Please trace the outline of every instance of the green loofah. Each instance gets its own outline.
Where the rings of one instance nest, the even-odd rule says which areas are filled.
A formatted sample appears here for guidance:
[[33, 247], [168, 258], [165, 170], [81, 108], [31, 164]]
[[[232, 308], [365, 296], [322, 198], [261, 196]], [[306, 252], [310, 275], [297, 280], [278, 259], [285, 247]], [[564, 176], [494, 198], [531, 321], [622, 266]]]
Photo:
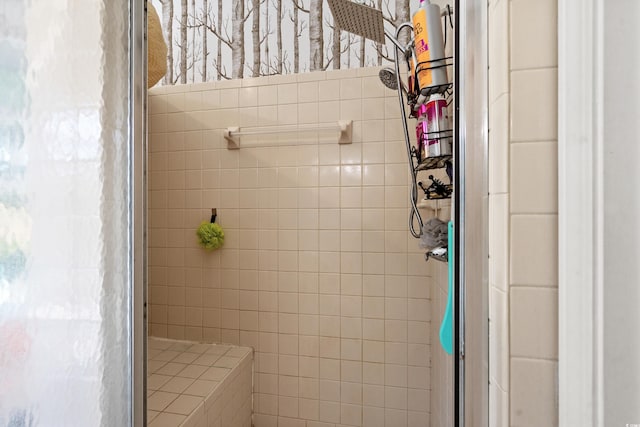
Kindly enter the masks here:
[[217, 249], [223, 245], [224, 241], [224, 232], [222, 228], [219, 224], [215, 223], [206, 222], [202, 222], [198, 228], [196, 232], [197, 236], [198, 236], [200, 245], [205, 249], [209, 251]]

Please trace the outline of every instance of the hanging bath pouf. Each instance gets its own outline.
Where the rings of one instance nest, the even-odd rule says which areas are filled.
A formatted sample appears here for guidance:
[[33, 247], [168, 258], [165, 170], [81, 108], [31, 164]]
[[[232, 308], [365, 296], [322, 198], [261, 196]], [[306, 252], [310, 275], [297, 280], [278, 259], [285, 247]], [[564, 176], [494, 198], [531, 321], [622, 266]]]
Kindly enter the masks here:
[[212, 214], [210, 222], [203, 221], [195, 232], [199, 239], [199, 243], [206, 251], [212, 251], [221, 247], [224, 242], [224, 232], [221, 226], [215, 222], [216, 218], [216, 209], [212, 209]]

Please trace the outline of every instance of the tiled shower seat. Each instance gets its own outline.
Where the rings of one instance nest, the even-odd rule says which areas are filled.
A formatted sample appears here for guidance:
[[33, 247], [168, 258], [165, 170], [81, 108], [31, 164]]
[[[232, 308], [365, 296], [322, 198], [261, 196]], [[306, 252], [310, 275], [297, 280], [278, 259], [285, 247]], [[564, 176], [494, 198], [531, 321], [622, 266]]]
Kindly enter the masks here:
[[147, 409], [147, 422], [149, 427], [251, 427], [252, 401], [252, 375], [253, 353], [252, 348], [221, 344], [208, 344], [185, 341], [171, 340], [149, 337], [148, 342]]

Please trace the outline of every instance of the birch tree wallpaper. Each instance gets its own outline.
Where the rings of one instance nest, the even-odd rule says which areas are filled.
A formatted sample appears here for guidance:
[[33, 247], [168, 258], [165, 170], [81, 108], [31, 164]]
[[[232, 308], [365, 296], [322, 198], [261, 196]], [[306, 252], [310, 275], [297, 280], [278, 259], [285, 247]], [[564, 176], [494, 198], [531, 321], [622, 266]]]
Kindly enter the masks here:
[[[168, 85], [203, 82], [217, 80], [307, 72], [313, 71], [383, 65], [393, 58], [392, 44], [382, 45], [336, 28], [326, 0], [151, 0], [161, 18], [165, 40], [168, 46], [167, 73], [160, 84]], [[384, 11], [385, 28], [392, 29], [398, 24], [409, 21], [412, 13], [409, 0], [365, 0], [360, 2]]]

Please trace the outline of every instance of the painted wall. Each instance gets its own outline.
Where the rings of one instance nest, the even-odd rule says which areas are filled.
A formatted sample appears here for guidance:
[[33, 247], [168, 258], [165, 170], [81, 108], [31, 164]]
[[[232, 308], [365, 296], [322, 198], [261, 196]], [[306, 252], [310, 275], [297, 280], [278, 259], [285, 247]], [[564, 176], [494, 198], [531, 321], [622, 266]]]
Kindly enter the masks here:
[[[385, 45], [378, 45], [372, 41], [334, 28], [333, 18], [326, 0], [151, 0], [164, 25], [165, 40], [169, 43], [168, 66], [169, 72], [161, 84], [176, 84], [325, 70], [330, 69], [356, 68], [389, 64], [393, 57], [393, 46], [390, 42]], [[406, 0], [364, 0], [363, 3], [383, 11], [386, 27], [393, 31], [395, 24], [410, 21], [411, 11], [418, 7], [419, 2]]]
[[637, 97], [640, 91], [637, 79], [633, 78], [639, 62], [639, 52], [634, 42], [640, 37], [637, 19], [640, 14], [640, 4], [619, 1], [607, 2], [607, 7], [612, 7], [623, 13], [608, 9], [603, 12], [604, 39], [602, 72], [604, 100], [602, 108], [604, 120], [602, 129], [605, 147], [602, 154], [603, 182], [602, 196], [604, 213], [603, 224], [603, 314], [603, 386], [604, 400], [603, 405], [604, 425], [620, 425], [637, 423], [640, 418], [640, 361], [637, 356], [640, 351], [640, 315], [639, 311], [640, 293], [638, 287], [640, 272], [637, 261], [638, 247], [640, 194], [633, 184], [640, 180], [640, 174], [636, 165], [640, 156], [637, 141], [640, 104]]
[[[237, 343], [256, 348], [255, 382], [255, 426], [428, 426], [431, 409], [431, 343], [431, 281], [428, 264], [407, 229], [409, 178], [396, 94], [380, 85], [376, 67], [189, 85], [159, 87], [150, 91], [149, 250], [150, 333], [154, 336]], [[275, 139], [285, 145], [228, 150], [221, 135], [226, 126], [323, 123], [342, 119], [354, 119], [354, 143], [340, 147], [332, 137], [301, 141], [282, 134]], [[205, 253], [196, 243], [195, 230], [215, 206], [226, 233], [225, 247], [213, 253]]]
[[557, 0], [543, 0], [535, 2], [524, 0], [491, 0], [489, 4], [489, 192], [490, 229], [489, 236], [490, 314], [490, 426], [557, 426], [558, 312], [557, 153]]

